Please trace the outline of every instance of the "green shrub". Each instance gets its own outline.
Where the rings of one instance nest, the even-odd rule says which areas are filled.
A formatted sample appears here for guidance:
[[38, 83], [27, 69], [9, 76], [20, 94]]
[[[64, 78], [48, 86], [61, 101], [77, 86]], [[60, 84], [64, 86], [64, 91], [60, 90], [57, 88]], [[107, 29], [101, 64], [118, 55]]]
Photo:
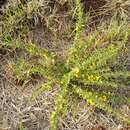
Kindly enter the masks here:
[[11, 38], [11, 36], [4, 36], [2, 45], [12, 48], [20, 48], [26, 51], [31, 57], [35, 56], [39, 56], [39, 60], [36, 64], [35, 62], [30, 64], [30, 62], [23, 59], [16, 63], [14, 69], [16, 76], [21, 78], [27, 72], [25, 79], [30, 77], [32, 73], [37, 73], [41, 75], [47, 79], [47, 82], [43, 85], [36, 91], [33, 94], [31, 98], [32, 100], [36, 98], [41, 94], [46, 91], [50, 91], [55, 84], [60, 84], [61, 89], [56, 99], [54, 111], [52, 112], [51, 119], [50, 124], [51, 122], [51, 130], [58, 130], [59, 118], [66, 113], [67, 108], [68, 110], [69, 96], [73, 94], [73, 99], [76, 96], [86, 100], [89, 104], [104, 110], [112, 114], [118, 118], [130, 124], [130, 119], [118, 110], [116, 110], [110, 105], [110, 101], [114, 101], [115, 105], [117, 103], [126, 104], [130, 103], [130, 99], [121, 95], [114, 93], [115, 90], [120, 88], [127, 87], [130, 75], [130, 72], [123, 68], [120, 69], [119, 64], [120, 53], [125, 47], [127, 43], [130, 32], [126, 19], [122, 20], [116, 20], [116, 16], [112, 18], [109, 24], [107, 23], [100, 26], [94, 31], [90, 32], [86, 37], [83, 34], [85, 22], [82, 7], [81, 0], [76, 0], [77, 13], [76, 32], [73, 45], [70, 49], [68, 56], [65, 61], [60, 58], [54, 54], [45, 49], [43, 49], [32, 43], [25, 43], [20, 40]]

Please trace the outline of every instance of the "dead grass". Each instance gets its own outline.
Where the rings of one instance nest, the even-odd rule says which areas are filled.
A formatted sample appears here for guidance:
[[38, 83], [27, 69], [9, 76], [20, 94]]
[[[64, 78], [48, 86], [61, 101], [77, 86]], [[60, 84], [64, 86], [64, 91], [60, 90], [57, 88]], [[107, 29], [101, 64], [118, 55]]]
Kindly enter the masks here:
[[[1, 123], [0, 124], [1, 129], [8, 130], [17, 130], [20, 124], [22, 123], [24, 127], [28, 130], [49, 130], [49, 120], [50, 114], [53, 110], [54, 98], [59, 90], [59, 88], [58, 87], [51, 91], [46, 93], [41, 96], [34, 102], [30, 104], [28, 101], [28, 97], [31, 95], [32, 91], [36, 89], [40, 84], [34, 86], [30, 84], [27, 88], [23, 90], [20, 86], [16, 86], [11, 82], [7, 79], [1, 78], [2, 79], [0, 82], [1, 88], [0, 95], [0, 115], [1, 113], [0, 119]], [[105, 114], [105, 115], [101, 113], [103, 112], [96, 113], [94, 112], [94, 108], [92, 107], [86, 106], [84, 101], [82, 101], [78, 104], [77, 109], [76, 119], [72, 114], [73, 112], [70, 111], [66, 118], [62, 119], [61, 118], [60, 128], [58, 129], [67, 130], [93, 130], [91, 129], [97, 130], [97, 128], [102, 127], [105, 129], [110, 130], [118, 130], [119, 124], [114, 121], [110, 116]]]
[[[34, 83], [30, 82], [25, 86], [28, 86], [23, 89], [21, 85], [16, 83], [16, 79], [10, 70], [9, 61], [13, 60], [20, 55], [24, 57], [28, 58], [25, 52], [16, 51], [12, 51], [5, 49], [4, 55], [0, 49], [0, 130], [19, 130], [20, 124], [21, 124], [28, 130], [49, 130], [49, 118], [54, 106], [54, 98], [57, 94], [59, 90], [58, 86], [50, 92], [48, 92], [42, 95], [36, 100], [32, 103], [29, 102], [29, 98], [33, 92], [35, 90], [44, 82], [39, 78], [35, 80], [38, 81]], [[68, 52], [68, 48], [70, 47], [73, 40], [75, 21], [75, 8], [72, 0], [65, 2], [65, 0], [54, 0], [54, 2], [50, 0], [46, 0], [39, 8], [29, 19], [31, 19], [30, 28], [29, 27], [30, 32], [24, 38], [25, 41], [30, 41], [34, 42], [38, 44], [42, 47], [46, 48], [58, 54], [60, 58], [65, 58]], [[69, 111], [68, 115], [64, 119], [60, 119], [61, 121], [60, 125], [59, 130], [123, 130], [127, 130], [127, 126], [118, 121], [109, 115], [99, 110], [95, 110], [95, 108], [90, 106], [86, 105], [85, 101], [81, 101], [77, 106], [77, 113], [74, 118], [72, 114], [73, 109]], [[115, 10], [120, 12], [123, 15], [130, 15], [126, 8], [130, 5], [129, 0], [125, 1], [121, 0], [120, 4], [117, 0], [102, 0], [103, 2], [99, 1], [97, 2], [96, 0], [92, 2], [91, 0], [88, 2], [84, 0], [85, 4], [86, 11], [92, 9], [92, 16], [96, 17], [100, 15], [102, 18], [106, 16], [110, 16]], [[128, 114], [130, 114], [130, 110], [129, 110], [128, 106], [124, 106], [123, 110]], [[91, 4], [92, 8], [90, 8], [90, 4]], [[0, 21], [2, 23], [2, 17]]]

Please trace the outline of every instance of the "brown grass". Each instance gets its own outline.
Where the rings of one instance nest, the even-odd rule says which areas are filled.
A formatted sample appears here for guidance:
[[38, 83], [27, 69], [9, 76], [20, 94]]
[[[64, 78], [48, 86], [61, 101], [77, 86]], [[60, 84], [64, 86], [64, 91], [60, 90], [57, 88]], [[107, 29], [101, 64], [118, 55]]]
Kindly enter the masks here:
[[[17, 59], [18, 55], [22, 55], [23, 57], [28, 58], [27, 54], [22, 51], [11, 51], [7, 49], [3, 50], [3, 48], [0, 52], [0, 130], [18, 130], [21, 123], [27, 130], [49, 130], [49, 118], [54, 106], [54, 98], [57, 94], [60, 88], [58, 86], [50, 92], [48, 92], [42, 95], [36, 100], [32, 103], [28, 102], [29, 97], [30, 97], [34, 90], [35, 90], [45, 81], [41, 81], [40, 77], [35, 79], [37, 82], [29, 82], [24, 86], [16, 82], [16, 79], [13, 74], [10, 70], [10, 61]], [[64, 58], [68, 52], [68, 48], [70, 47], [73, 40], [74, 31], [75, 23], [75, 19], [73, 15], [75, 12], [75, 8], [73, 4], [73, 0], [68, 1], [63, 3], [58, 1], [59, 0], [54, 0], [54, 2], [50, 0], [46, 0], [36, 13], [34, 13], [33, 18], [30, 24], [30, 32], [26, 36], [24, 40], [29, 41], [35, 42], [41, 46], [48, 49], [53, 52], [57, 53], [59, 57]], [[109, 115], [100, 111], [99, 112], [93, 107], [86, 105], [85, 101], [80, 101], [77, 106], [77, 113], [74, 117], [72, 114], [72, 110], [70, 109], [69, 113], [64, 119], [60, 119], [61, 121], [59, 130], [129, 130], [130, 128], [126, 126]], [[92, 22], [95, 23], [97, 16], [110, 16], [113, 11], [120, 9], [125, 8], [126, 10], [125, 14], [128, 14], [127, 9], [129, 4], [129, 0], [125, 2], [121, 0], [122, 2], [119, 8], [117, 9], [114, 2], [118, 3], [117, 0], [88, 0], [84, 0], [85, 7], [85, 11], [91, 10], [94, 18]], [[129, 115], [130, 111], [128, 106], [124, 106], [123, 110], [125, 110]], [[31, 27], [33, 22], [33, 27]], [[72, 101], [69, 102], [73, 103]]]

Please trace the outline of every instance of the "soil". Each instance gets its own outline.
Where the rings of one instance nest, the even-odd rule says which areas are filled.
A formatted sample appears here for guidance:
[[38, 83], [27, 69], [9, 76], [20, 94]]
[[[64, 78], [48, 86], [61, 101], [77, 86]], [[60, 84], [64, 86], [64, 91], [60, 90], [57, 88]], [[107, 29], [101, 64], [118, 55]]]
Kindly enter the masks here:
[[[3, 130], [18, 130], [19, 124], [21, 121], [25, 127], [29, 130], [49, 130], [49, 118], [54, 106], [54, 100], [59, 90], [58, 86], [50, 92], [42, 95], [31, 104], [28, 104], [28, 97], [30, 97], [33, 92], [43, 84], [43, 81], [37, 75], [36, 77], [37, 83], [29, 83], [27, 88], [22, 88], [23, 83], [17, 83], [13, 82], [16, 81], [11, 72], [7, 68], [8, 60], [14, 60], [10, 54], [7, 50], [0, 49], [0, 128], [3, 128]], [[71, 8], [68, 8], [67, 2], [62, 5], [55, 0], [50, 0], [47, 4], [46, 10], [52, 9], [46, 13], [46, 18], [40, 18], [38, 24], [34, 24], [34, 27], [28, 35], [26, 41], [31, 41], [37, 44], [42, 47], [47, 49], [57, 54], [60, 58], [65, 58], [68, 52], [68, 48], [72, 45], [73, 37], [74, 22], [69, 16], [66, 12]], [[113, 118], [105, 113], [104, 115], [101, 111], [97, 113], [90, 110], [93, 108], [87, 106], [83, 106], [84, 109], [78, 111], [77, 115], [77, 121], [73, 118], [70, 111], [65, 120], [61, 120], [60, 126], [62, 130], [129, 130], [129, 127], [125, 127], [122, 129], [118, 129], [120, 122], [113, 120]], [[86, 12], [90, 11], [97, 12], [106, 4], [106, 0], [83, 0], [84, 6], [84, 11]], [[129, 96], [129, 89], [127, 90], [116, 90], [125, 95]], [[6, 0], [0, 0], [0, 5], [6, 4]], [[36, 18], [40, 17], [36, 12]], [[67, 35], [66, 32], [71, 32]], [[48, 21], [49, 26], [46, 25]], [[21, 53], [19, 55], [26, 55]], [[22, 1], [26, 4], [25, 0]], [[97, 19], [97, 16], [93, 20]], [[18, 56], [16, 51], [16, 57]], [[78, 104], [80, 106], [82, 102]], [[56, 7], [56, 12], [54, 11]], [[48, 19], [52, 19], [49, 21]], [[126, 106], [126, 110], [128, 110], [127, 108]]]

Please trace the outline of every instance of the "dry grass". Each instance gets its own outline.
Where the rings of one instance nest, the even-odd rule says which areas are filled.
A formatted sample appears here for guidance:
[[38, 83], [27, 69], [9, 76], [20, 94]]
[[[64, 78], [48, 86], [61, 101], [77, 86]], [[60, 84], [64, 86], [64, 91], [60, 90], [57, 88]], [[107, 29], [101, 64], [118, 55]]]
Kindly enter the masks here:
[[[40, 77], [33, 78], [24, 86], [17, 82], [15, 77], [10, 69], [10, 61], [15, 60], [17, 57], [22, 55], [23, 57], [28, 58], [28, 55], [24, 52], [20, 50], [16, 51], [11, 50], [7, 48], [0, 50], [0, 130], [49, 130], [50, 124], [49, 126], [49, 121], [50, 115], [53, 110], [54, 104], [54, 98], [57, 94], [60, 88], [58, 86], [50, 92], [47, 92], [39, 97], [32, 103], [29, 102], [29, 98], [32, 94], [44, 81], [41, 80]], [[42, 47], [46, 48], [53, 52], [57, 53], [60, 58], [65, 58], [68, 52], [68, 48], [70, 47], [73, 40], [74, 31], [75, 23], [75, 9], [73, 0], [68, 0], [66, 3], [65, 0], [54, 0], [54, 2], [51, 0], [45, 0], [33, 14], [34, 15], [28, 15], [28, 21], [24, 23], [29, 25], [29, 31], [25, 37], [24, 35], [24, 41], [30, 41], [34, 42], [38, 44]], [[115, 119], [103, 111], [98, 110], [91, 106], [86, 105], [86, 101], [80, 101], [80, 103], [76, 104], [77, 110], [75, 115], [72, 115], [74, 109], [70, 109], [67, 116], [63, 119], [60, 119], [60, 126], [59, 130], [123, 130], [127, 130], [127, 126], [121, 122]], [[120, 13], [124, 18], [124, 15], [130, 16], [129, 12], [127, 11], [130, 4], [129, 0], [125, 0], [125, 2], [122, 0], [119, 1], [115, 0], [103, 0], [106, 2], [96, 12], [95, 8], [93, 11], [94, 17], [99, 15], [103, 17], [108, 16], [110, 17], [111, 13], [116, 11]], [[130, 115], [130, 111], [127, 105], [122, 107], [125, 113]], [[17, 4], [16, 0], [14, 1], [10, 1], [7, 7], [3, 12], [8, 9], [8, 6], [13, 3], [13, 4]], [[2, 23], [3, 18], [4, 14], [2, 14], [0, 23]], [[69, 102], [72, 104], [72, 101]], [[24, 126], [24, 129], [21, 128]]]
[[[40, 85], [29, 85], [28, 88], [24, 89], [24, 90], [20, 88], [22, 86], [17, 86], [11, 83], [8, 79], [4, 79], [4, 76], [0, 82], [1, 86], [1, 90], [0, 96], [1, 94], [0, 101], [0, 115], [1, 113], [0, 120], [0, 125], [1, 129], [6, 130], [17, 130], [21, 123], [22, 123], [24, 127], [28, 130], [49, 130], [49, 120], [50, 114], [53, 110], [54, 98], [59, 90], [58, 87], [50, 92], [48, 92], [45, 94], [41, 96], [34, 102], [30, 104], [28, 102], [28, 98], [31, 94], [35, 87], [35, 89]], [[113, 120], [111, 116], [104, 114], [101, 112], [95, 113], [93, 107], [86, 106], [84, 101], [82, 101], [78, 104], [77, 109], [77, 114], [73, 117], [72, 114], [71, 110], [65, 119], [61, 119], [60, 122], [60, 129], [65, 130], [89, 130], [93, 129], [95, 130], [100, 127], [104, 127], [104, 129], [111, 130], [118, 130], [119, 124], [119, 122], [117, 123]]]

